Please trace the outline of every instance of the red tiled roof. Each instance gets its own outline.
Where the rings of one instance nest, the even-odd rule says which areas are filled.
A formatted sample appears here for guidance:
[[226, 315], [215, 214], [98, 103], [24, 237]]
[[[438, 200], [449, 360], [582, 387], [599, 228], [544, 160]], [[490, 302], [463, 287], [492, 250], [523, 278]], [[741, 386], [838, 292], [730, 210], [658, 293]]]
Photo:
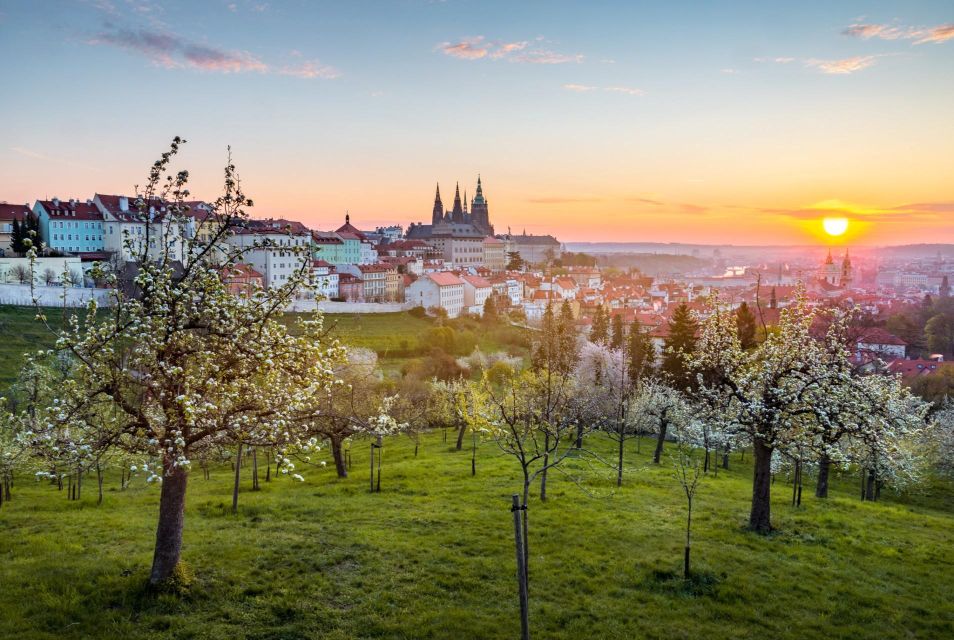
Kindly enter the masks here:
[[88, 202], [74, 201], [73, 202], [65, 201], [39, 200], [39, 204], [47, 211], [51, 218], [64, 218], [80, 220], [94, 220], [101, 221], [103, 216], [96, 206]]
[[865, 329], [856, 342], [866, 344], [886, 345], [907, 346], [905, 341], [882, 328], [878, 327], [873, 327]]
[[275, 234], [298, 235], [307, 235], [311, 233], [309, 229], [299, 222], [280, 218], [276, 219], [268, 218], [270, 219], [257, 219], [249, 220], [245, 229], [241, 230], [246, 233]]
[[0, 219], [7, 220], [15, 220], [22, 221], [26, 215], [31, 212], [30, 206], [25, 205], [0, 203]]
[[486, 279], [480, 276], [469, 275], [465, 275], [461, 278], [472, 286], [476, 288], [492, 288], [492, 283]]
[[904, 377], [909, 377], [921, 375], [927, 375], [938, 371], [947, 364], [945, 363], [932, 360], [920, 359], [909, 360], [903, 359], [894, 359], [887, 363], [887, 371], [891, 373], [899, 373]]
[[455, 274], [448, 272], [438, 272], [429, 274], [425, 275], [439, 286], [450, 286], [461, 285], [464, 283]]
[[242, 277], [251, 278], [262, 278], [265, 276], [246, 263], [236, 263], [231, 268], [223, 267], [222, 271], [222, 275], [227, 278], [238, 278]]

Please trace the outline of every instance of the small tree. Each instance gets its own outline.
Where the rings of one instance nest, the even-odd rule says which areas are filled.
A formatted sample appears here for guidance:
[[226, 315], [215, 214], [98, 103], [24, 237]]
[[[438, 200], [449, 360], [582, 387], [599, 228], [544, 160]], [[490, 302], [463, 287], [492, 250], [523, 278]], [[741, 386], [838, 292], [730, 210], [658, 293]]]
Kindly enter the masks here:
[[682, 489], [687, 501], [686, 524], [686, 532], [684, 552], [684, 579], [688, 580], [690, 576], [690, 562], [692, 513], [696, 494], [704, 474], [703, 469], [693, 447], [681, 438], [677, 438], [677, 446], [675, 451], [672, 455], [674, 474]]

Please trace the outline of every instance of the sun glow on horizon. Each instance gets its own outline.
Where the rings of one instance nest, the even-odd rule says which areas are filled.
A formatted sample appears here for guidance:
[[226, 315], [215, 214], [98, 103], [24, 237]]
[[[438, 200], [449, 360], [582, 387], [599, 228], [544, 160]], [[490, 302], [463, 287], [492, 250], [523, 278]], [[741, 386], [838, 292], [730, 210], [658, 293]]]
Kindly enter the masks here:
[[822, 225], [826, 233], [831, 236], [841, 236], [847, 231], [849, 224], [848, 219], [843, 217], [827, 217], [822, 219]]

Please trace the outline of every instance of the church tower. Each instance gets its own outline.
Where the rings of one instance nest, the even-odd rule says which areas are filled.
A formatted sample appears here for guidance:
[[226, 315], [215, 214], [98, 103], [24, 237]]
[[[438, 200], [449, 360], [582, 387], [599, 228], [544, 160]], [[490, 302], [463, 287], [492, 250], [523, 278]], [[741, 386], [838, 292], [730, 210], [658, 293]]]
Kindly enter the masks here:
[[478, 175], [476, 194], [471, 203], [471, 217], [474, 225], [483, 232], [489, 235], [493, 235], [493, 228], [490, 224], [489, 217], [488, 203], [484, 197], [482, 189], [482, 184], [480, 176]]
[[848, 251], [847, 249], [842, 263], [840, 285], [841, 287], [846, 288], [850, 286], [852, 281], [852, 266]]
[[455, 197], [451, 214], [451, 222], [459, 224], [463, 224], [465, 221], [461, 198], [459, 188], [459, 182], [456, 187]]
[[436, 225], [443, 221], [444, 217], [444, 208], [441, 199], [439, 188], [439, 182], [437, 187], [435, 200], [432, 215], [432, 225]]

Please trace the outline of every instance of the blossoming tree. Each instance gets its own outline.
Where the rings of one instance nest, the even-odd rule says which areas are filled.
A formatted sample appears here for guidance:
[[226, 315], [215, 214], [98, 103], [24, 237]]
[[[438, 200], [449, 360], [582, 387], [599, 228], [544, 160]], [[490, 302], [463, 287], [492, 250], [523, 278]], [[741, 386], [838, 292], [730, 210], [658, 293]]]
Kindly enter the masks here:
[[[244, 195], [231, 159], [225, 169], [224, 193], [211, 206], [203, 221], [210, 231], [201, 238], [195, 233], [184, 242], [171, 230], [188, 227], [188, 171], [165, 175], [183, 141], [178, 138], [153, 166], [146, 187], [138, 193], [130, 213], [148, 229], [144, 243], [126, 245], [133, 257], [131, 286], [114, 288], [110, 308], [99, 317], [95, 303], [90, 303], [85, 321], [75, 320], [58, 334], [56, 350], [69, 355], [73, 374], [57, 390], [52, 411], [31, 439], [35, 449], [85, 449], [93, 454], [115, 448], [144, 459], [138, 467], [161, 486], [155, 550], [149, 581], [155, 585], [172, 577], [180, 560], [187, 483], [192, 460], [207, 448], [256, 440], [280, 447], [299, 442], [293, 413], [316, 388], [329, 386], [333, 379], [318, 320], [302, 320], [295, 334], [279, 319], [289, 302], [308, 279], [308, 260], [303, 255], [297, 272], [282, 286], [239, 297], [231, 294], [221, 275], [241, 260], [245, 250], [233, 248], [227, 240], [249, 223], [245, 209], [253, 203]], [[109, 421], [88, 419], [101, 408], [111, 412]], [[115, 287], [118, 283], [116, 274], [100, 274]]]

